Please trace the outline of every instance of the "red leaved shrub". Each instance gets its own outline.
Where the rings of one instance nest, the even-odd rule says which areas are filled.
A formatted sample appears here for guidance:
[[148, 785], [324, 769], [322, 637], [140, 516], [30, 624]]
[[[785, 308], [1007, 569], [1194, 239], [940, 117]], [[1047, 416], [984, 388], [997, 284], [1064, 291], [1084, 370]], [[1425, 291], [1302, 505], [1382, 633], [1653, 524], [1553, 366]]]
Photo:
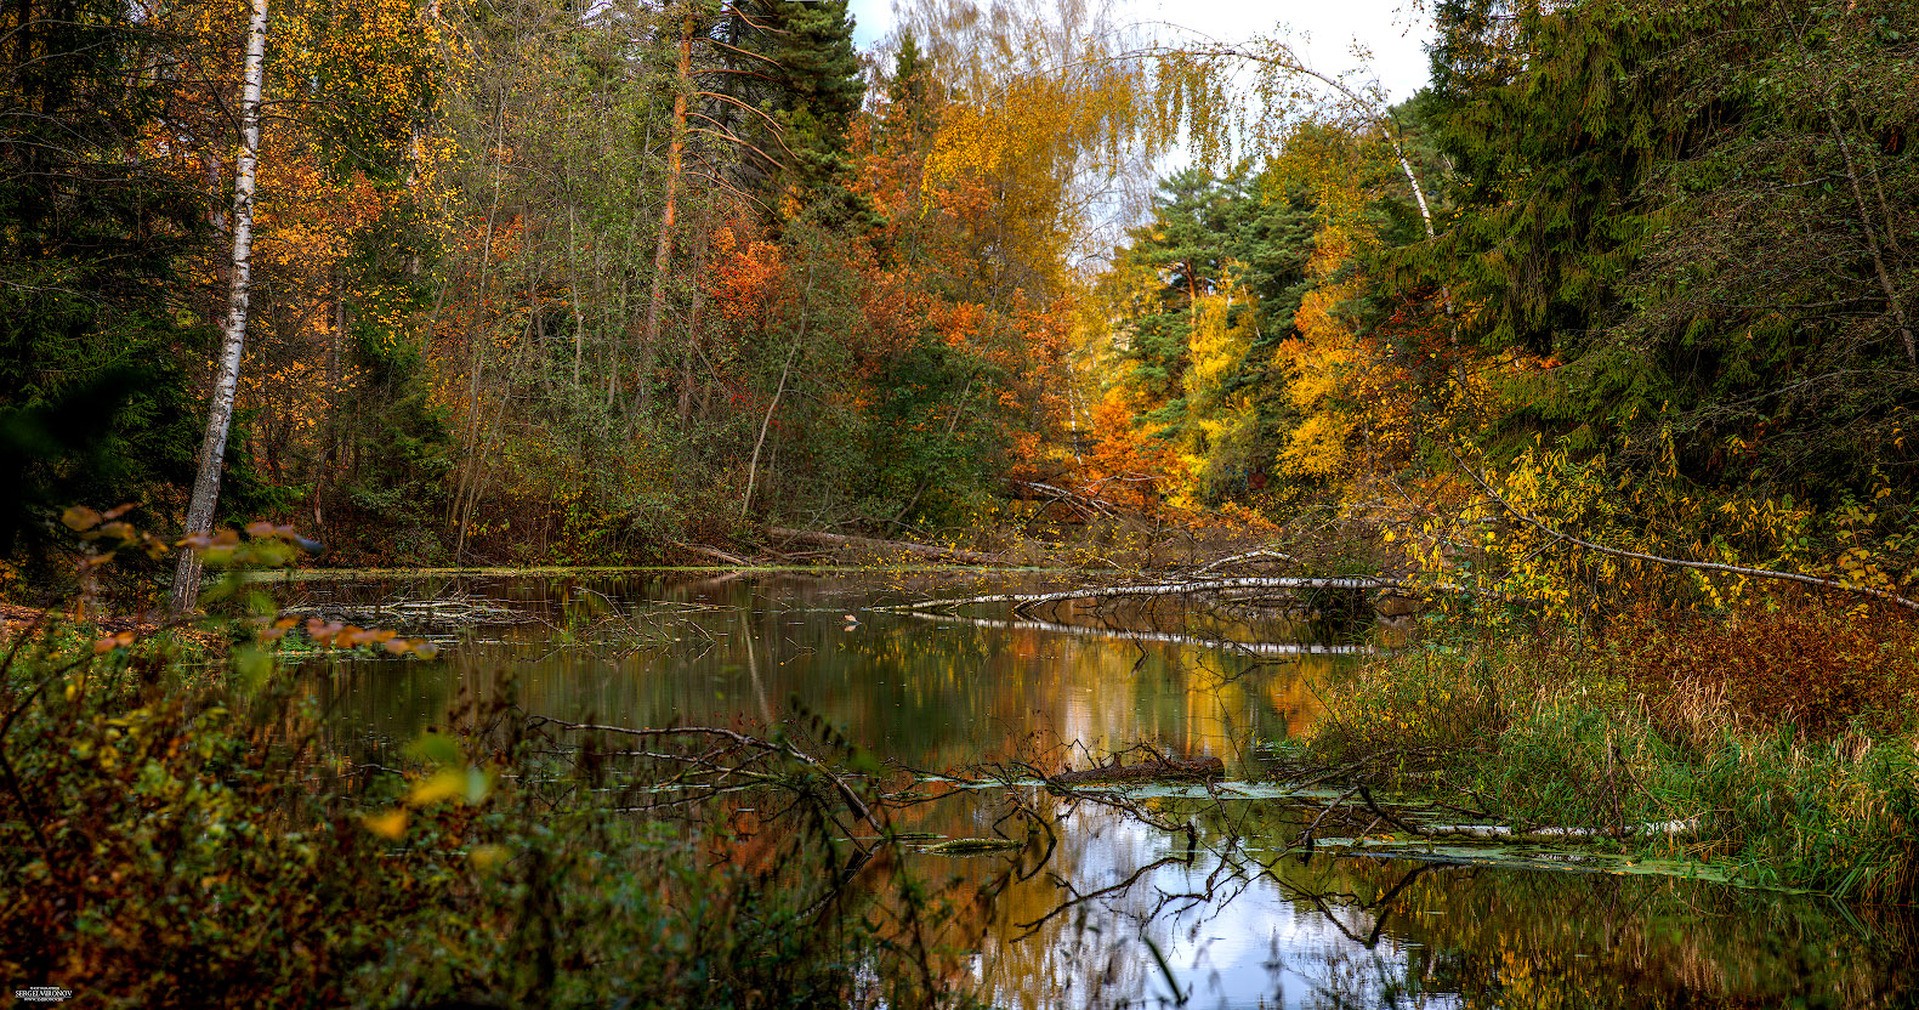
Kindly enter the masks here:
[[1844, 731], [1857, 720], [1878, 731], [1901, 729], [1911, 720], [1919, 693], [1919, 621], [1878, 608], [1862, 613], [1838, 608], [1829, 601], [1784, 595], [1725, 616], [1678, 615], [1644, 610], [1616, 619], [1605, 632], [1605, 651], [1629, 685], [1643, 696], [1653, 717], [1669, 730], [1679, 730], [1698, 739], [1702, 730], [1715, 737], [1721, 729], [1765, 730], [1789, 723], [1806, 736], [1825, 739]]

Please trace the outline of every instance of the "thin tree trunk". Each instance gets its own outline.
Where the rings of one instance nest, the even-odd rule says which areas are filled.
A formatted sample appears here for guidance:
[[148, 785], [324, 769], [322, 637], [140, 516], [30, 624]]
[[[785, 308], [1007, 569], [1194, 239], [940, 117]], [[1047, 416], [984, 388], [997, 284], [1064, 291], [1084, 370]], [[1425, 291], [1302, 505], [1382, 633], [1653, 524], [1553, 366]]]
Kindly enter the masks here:
[[[1851, 150], [1835, 108], [1832, 82], [1828, 79], [1823, 86], [1821, 101], [1829, 128], [1841, 154], [1857, 212], [1857, 218], [1866, 238], [1877, 279], [1891, 311], [1909, 361], [1919, 364], [1919, 343], [1916, 339], [1902, 300], [1885, 264], [1877, 229], [1874, 224]], [[1775, 0], [1774, 7], [1799, 44], [1802, 56], [1807, 54], [1805, 32], [1792, 19], [1789, 9]], [[1897, 242], [1891, 238], [1891, 222], [1887, 220], [1888, 241]]]
[[[763, 420], [749, 465], [749, 480], [743, 497], [741, 514], [742, 518], [748, 515], [757, 477], [757, 469], [771, 421], [783, 395], [784, 389], [793, 366], [800, 353], [802, 345], [800, 340], [796, 340], [782, 371], [778, 385]], [[802, 340], [804, 328], [802, 321]]]
[[[219, 367], [210, 399], [207, 427], [198, 459], [196, 478], [184, 529], [189, 534], [209, 531], [217, 504], [226, 447], [244, 349], [250, 294], [250, 266], [256, 166], [259, 144], [266, 36], [267, 0], [252, 0], [241, 110], [241, 144], [236, 163], [229, 297]], [[180, 550], [169, 606], [175, 615], [187, 612], [196, 603], [201, 571], [201, 555], [190, 549]]]
[[748, 515], [757, 477], [757, 468], [769, 428], [782, 396], [792, 369], [801, 354], [806, 334], [810, 301], [813, 290], [813, 275], [810, 265], [806, 285], [802, 295], [799, 324], [792, 349], [784, 366], [774, 395], [763, 420], [749, 465], [749, 481], [743, 497], [741, 515], [743, 519]]
[[489, 301], [488, 295], [493, 257], [492, 251], [502, 194], [503, 159], [498, 155], [505, 145], [505, 94], [503, 90], [497, 98], [494, 121], [495, 139], [490, 148], [494, 153], [493, 177], [474, 293], [468, 301], [466, 336], [472, 366], [463, 442], [465, 454], [460, 461], [455, 495], [449, 505], [448, 523], [458, 531], [459, 542], [464, 543], [463, 506], [470, 484], [478, 478], [478, 468], [483, 465], [474, 450], [484, 415], [481, 399], [481, 384], [485, 368], [485, 350], [489, 343], [482, 334], [481, 323]]
[[[703, 290], [697, 282], [691, 291], [691, 303], [686, 332], [686, 344], [682, 357], [682, 371], [678, 396], [678, 409], [682, 430], [689, 429], [692, 415], [692, 388], [694, 381], [694, 361], [699, 352], [700, 318], [703, 307]], [[698, 278], [704, 276], [707, 254], [707, 248], [703, 229], [695, 251], [693, 277]]]
[[524, 351], [530, 340], [524, 333], [514, 347], [506, 363], [506, 374], [492, 421], [488, 423], [482, 415], [469, 450], [473, 476], [471, 482], [465, 486], [464, 498], [456, 502], [457, 528], [455, 564], [462, 562], [473, 520], [485, 491], [485, 482], [488, 476], [486, 462], [490, 457], [492, 444], [504, 429], [504, 419], [513, 400], [513, 395], [520, 379], [519, 369]]
[[692, 89], [691, 58], [693, 36], [696, 25], [694, 16], [689, 12], [682, 18], [677, 84], [673, 109], [672, 132], [669, 148], [663, 215], [654, 257], [654, 273], [640, 355], [636, 402], [642, 411], [647, 406], [651, 384], [651, 374], [657, 352], [660, 323], [665, 297], [665, 286], [671, 260], [677, 220], [677, 199], [681, 181], [689, 94]]
[[568, 247], [566, 253], [570, 282], [569, 286], [574, 319], [574, 336], [572, 380], [576, 394], [581, 384], [584, 337], [584, 320], [581, 306], [579, 273], [576, 261], [578, 245], [576, 234], [575, 208], [569, 201], [568, 212]]
[[1850, 148], [1842, 127], [1828, 97], [1826, 110], [1828, 122], [1841, 153], [1858, 213], [1857, 217], [1866, 237], [1877, 279], [1894, 317], [1908, 361], [1919, 365], [1919, 349], [1903, 303], [1886, 267], [1877, 230], [1872, 222], [1868, 204]]

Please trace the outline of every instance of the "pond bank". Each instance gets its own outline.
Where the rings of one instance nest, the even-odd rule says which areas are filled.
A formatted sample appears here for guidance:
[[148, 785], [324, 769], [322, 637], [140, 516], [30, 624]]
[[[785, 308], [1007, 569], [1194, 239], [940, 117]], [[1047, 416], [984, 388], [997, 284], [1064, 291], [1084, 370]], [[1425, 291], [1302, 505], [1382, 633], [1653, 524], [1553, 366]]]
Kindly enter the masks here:
[[[1808, 889], [1877, 902], [1912, 903], [1919, 895], [1919, 737], [1913, 725], [1912, 685], [1919, 684], [1913, 632], [1901, 626], [1849, 622], [1840, 614], [1809, 620], [1774, 613], [1680, 627], [1658, 622], [1625, 623], [1594, 642], [1527, 634], [1460, 647], [1429, 646], [1374, 659], [1326, 686], [1326, 712], [1310, 734], [1279, 747], [1276, 754], [1280, 776], [1362, 785], [1412, 805], [1445, 812], [1449, 822], [1504, 826], [1518, 833], [1559, 827], [1562, 842], [1644, 858], [1690, 861], [1715, 874], [1749, 886]], [[1674, 824], [1686, 830], [1634, 831], [1637, 826]], [[1809, 657], [1807, 637], [1816, 629], [1821, 647]]]

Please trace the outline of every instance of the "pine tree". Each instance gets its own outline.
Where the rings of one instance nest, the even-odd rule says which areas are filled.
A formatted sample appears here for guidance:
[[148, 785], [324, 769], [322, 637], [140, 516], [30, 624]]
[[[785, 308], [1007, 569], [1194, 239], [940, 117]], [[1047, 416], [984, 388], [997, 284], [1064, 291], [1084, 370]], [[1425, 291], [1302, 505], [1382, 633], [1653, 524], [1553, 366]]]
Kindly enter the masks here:
[[1195, 167], [1162, 181], [1151, 221], [1135, 230], [1111, 277], [1127, 288], [1124, 359], [1131, 367], [1124, 380], [1150, 408], [1141, 437], [1157, 437], [1182, 447], [1201, 499], [1217, 502], [1261, 481], [1288, 424], [1290, 411], [1273, 362], [1273, 349], [1293, 332], [1293, 318], [1306, 287], [1305, 267], [1311, 248], [1312, 208], [1303, 194], [1272, 194], [1267, 179], [1242, 171], [1221, 178]]
[[165, 484], [190, 476], [192, 434], [182, 357], [200, 349], [207, 333], [182, 321], [176, 264], [205, 234], [204, 207], [142, 149], [139, 140], [154, 128], [172, 86], [164, 77], [141, 71], [143, 52], [164, 51], [169, 41], [115, 0], [86, 0], [56, 6], [0, 5], [0, 119], [8, 123], [0, 143], [0, 474], [0, 556], [11, 551], [22, 534], [34, 545], [51, 543], [53, 518], [67, 504], [167, 499]]
[[711, 112], [764, 155], [741, 160], [750, 187], [775, 198], [789, 195], [802, 204], [838, 189], [839, 177], [847, 170], [846, 133], [863, 103], [865, 88], [846, 0], [793, 3], [782, 0], [736, 0], [726, 10], [719, 27], [721, 64], [728, 71], [718, 89], [763, 114], [765, 119], [721, 102]]

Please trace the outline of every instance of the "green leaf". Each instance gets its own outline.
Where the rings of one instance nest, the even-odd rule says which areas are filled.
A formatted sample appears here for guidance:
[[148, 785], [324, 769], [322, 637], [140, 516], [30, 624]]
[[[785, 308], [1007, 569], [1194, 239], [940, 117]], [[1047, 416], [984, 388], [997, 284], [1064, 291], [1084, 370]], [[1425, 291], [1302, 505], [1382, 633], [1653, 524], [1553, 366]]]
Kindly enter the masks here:
[[464, 764], [464, 757], [457, 741], [449, 735], [436, 733], [428, 733], [422, 735], [410, 748], [413, 754], [417, 757], [441, 766]]

